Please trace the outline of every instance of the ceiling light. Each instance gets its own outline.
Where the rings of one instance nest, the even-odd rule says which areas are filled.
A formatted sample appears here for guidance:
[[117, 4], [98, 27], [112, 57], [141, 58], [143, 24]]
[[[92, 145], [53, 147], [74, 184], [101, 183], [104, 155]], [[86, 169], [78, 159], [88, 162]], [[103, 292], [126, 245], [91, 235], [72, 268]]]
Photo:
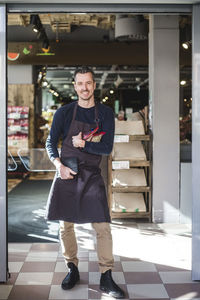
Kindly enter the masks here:
[[108, 96], [107, 97], [106, 95], [105, 100], [108, 100]]
[[187, 99], [185, 97], [184, 102], [187, 102]]
[[32, 30], [37, 33], [39, 32], [39, 29], [37, 27], [33, 26]]
[[38, 15], [31, 15], [30, 18], [30, 23], [32, 26], [32, 30], [37, 33], [39, 32], [42, 27], [40, 19]]
[[187, 40], [189, 41], [185, 41], [182, 43], [182, 47], [187, 50], [188, 50], [192, 43], [192, 40]]
[[47, 87], [48, 86], [48, 82], [47, 81], [43, 81], [42, 85], [43, 87]]
[[187, 83], [186, 82], [185, 80], [181, 80], [180, 84], [183, 86]]
[[110, 92], [110, 94], [114, 94], [114, 90], [111, 89]]
[[183, 42], [182, 45], [183, 48], [187, 50], [189, 47], [189, 43], [187, 42]]
[[140, 82], [141, 78], [139, 77], [135, 77], [135, 81], [138, 82]]
[[139, 93], [140, 90], [140, 86], [138, 84], [136, 88]]
[[105, 98], [101, 101], [106, 102], [106, 99]]

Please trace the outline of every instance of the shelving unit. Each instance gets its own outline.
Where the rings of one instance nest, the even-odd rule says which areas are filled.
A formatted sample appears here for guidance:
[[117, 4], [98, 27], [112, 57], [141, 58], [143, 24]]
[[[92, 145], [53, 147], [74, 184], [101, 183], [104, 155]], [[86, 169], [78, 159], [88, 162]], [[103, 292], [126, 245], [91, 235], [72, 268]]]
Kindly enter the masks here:
[[[143, 147], [146, 159], [130, 159], [125, 157], [121, 159], [122, 154], [120, 154], [120, 158], [115, 157], [114, 152], [109, 156], [108, 161], [108, 198], [111, 218], [146, 218], [151, 222], [151, 136], [147, 134], [141, 135], [129, 135], [129, 143], [135, 141], [140, 141]], [[113, 169], [113, 162], [117, 161], [124, 161], [129, 162], [129, 169], [126, 171], [117, 170], [119, 175], [117, 180], [115, 177], [116, 170]], [[140, 179], [137, 181], [137, 172], [144, 177], [146, 182], [142, 185], [139, 185]], [[118, 205], [117, 212], [115, 208], [115, 198], [121, 199], [122, 205]], [[135, 207], [134, 206], [134, 201], [139, 204], [142, 209], [136, 207], [131, 211], [131, 206]], [[129, 184], [131, 180], [136, 182], [136, 185], [133, 184], [129, 185], [125, 182], [126, 178]], [[126, 209], [124, 203], [130, 206]], [[128, 197], [131, 199], [127, 199], [127, 194], [131, 194]], [[133, 172], [135, 169], [136, 175], [134, 175]], [[123, 143], [125, 148], [127, 143]], [[114, 150], [116, 146], [114, 142]], [[129, 173], [133, 174], [130, 176], [129, 177]], [[130, 173], [128, 170], [132, 170]], [[136, 176], [135, 179], [132, 176]], [[127, 176], [122, 176], [125, 174]], [[141, 182], [144, 182], [142, 179]]]
[[8, 149], [11, 153], [13, 156], [17, 156], [17, 153], [18, 149], [24, 149], [28, 148], [29, 136], [29, 107], [27, 106], [8, 106]]

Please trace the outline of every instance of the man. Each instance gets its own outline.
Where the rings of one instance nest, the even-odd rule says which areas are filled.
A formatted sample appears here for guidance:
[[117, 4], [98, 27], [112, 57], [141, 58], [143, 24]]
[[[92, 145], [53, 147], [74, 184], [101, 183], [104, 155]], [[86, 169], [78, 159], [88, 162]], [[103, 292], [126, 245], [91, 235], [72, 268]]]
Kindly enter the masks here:
[[[69, 272], [63, 281], [61, 286], [65, 290], [73, 288], [80, 278], [78, 269], [77, 244], [74, 229], [74, 223], [80, 224], [87, 223], [91, 223], [96, 232], [97, 238], [97, 250], [101, 275], [100, 284], [100, 289], [106, 293], [116, 298], [124, 298], [124, 293], [112, 279], [112, 270], [114, 261], [112, 251], [112, 238], [110, 228], [110, 218], [108, 204], [106, 196], [105, 187], [99, 166], [101, 159], [101, 155], [108, 155], [112, 151], [114, 134], [114, 115], [112, 109], [102, 104], [95, 103], [94, 92], [96, 85], [93, 71], [87, 67], [81, 67], [76, 70], [74, 76], [74, 87], [78, 97], [78, 101], [71, 103], [60, 108], [56, 111], [53, 121], [51, 131], [46, 143], [46, 148], [49, 156], [56, 167], [57, 173], [54, 179], [49, 196], [47, 208], [47, 218], [50, 220], [60, 220], [60, 236], [63, 255], [69, 268]], [[74, 160], [78, 162], [78, 171], [71, 168], [64, 161]], [[61, 135], [63, 138], [61, 155], [58, 154], [57, 145]]]

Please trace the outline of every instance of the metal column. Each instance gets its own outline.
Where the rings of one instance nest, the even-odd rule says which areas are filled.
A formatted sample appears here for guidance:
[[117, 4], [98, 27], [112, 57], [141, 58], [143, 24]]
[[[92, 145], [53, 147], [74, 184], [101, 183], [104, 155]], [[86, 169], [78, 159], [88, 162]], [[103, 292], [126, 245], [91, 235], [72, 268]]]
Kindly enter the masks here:
[[7, 129], [6, 122], [6, 113], [7, 109], [6, 98], [7, 83], [6, 76], [6, 19], [6, 5], [0, 5], [0, 66], [0, 108], [1, 106], [0, 113], [0, 170], [1, 174], [0, 185], [0, 282], [6, 282], [7, 278], [7, 177], [7, 156], [6, 147], [7, 149], [6, 134]]
[[200, 17], [200, 4], [198, 4], [193, 6], [193, 35], [192, 39], [193, 43], [192, 64], [193, 73], [192, 74], [193, 79], [192, 90], [192, 153], [192, 189], [193, 193], [192, 197], [193, 201], [193, 211], [192, 226], [193, 224], [192, 233], [192, 280], [200, 280], [200, 182], [199, 184], [200, 176]]

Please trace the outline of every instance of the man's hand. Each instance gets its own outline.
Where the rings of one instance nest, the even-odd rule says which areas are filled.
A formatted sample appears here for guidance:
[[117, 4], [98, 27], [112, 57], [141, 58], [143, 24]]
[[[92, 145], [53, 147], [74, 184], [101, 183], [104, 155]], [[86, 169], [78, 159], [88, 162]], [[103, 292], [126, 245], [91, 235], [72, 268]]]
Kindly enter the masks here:
[[72, 136], [72, 143], [74, 147], [78, 148], [81, 147], [79, 148], [84, 148], [85, 146], [85, 142], [82, 138], [82, 132], [78, 132], [80, 133], [76, 136]]
[[71, 175], [75, 175], [78, 173], [76, 173], [72, 170], [69, 168], [65, 166], [61, 163], [60, 158], [55, 158], [53, 161], [53, 162], [55, 166], [58, 171], [61, 178], [62, 179], [72, 179], [75, 177], [73, 176]]
[[78, 174], [72, 170], [71, 169], [67, 167], [62, 164], [58, 166], [58, 171], [60, 175], [61, 179], [73, 179], [74, 177], [73, 175], [72, 177], [72, 173], [74, 175]]

